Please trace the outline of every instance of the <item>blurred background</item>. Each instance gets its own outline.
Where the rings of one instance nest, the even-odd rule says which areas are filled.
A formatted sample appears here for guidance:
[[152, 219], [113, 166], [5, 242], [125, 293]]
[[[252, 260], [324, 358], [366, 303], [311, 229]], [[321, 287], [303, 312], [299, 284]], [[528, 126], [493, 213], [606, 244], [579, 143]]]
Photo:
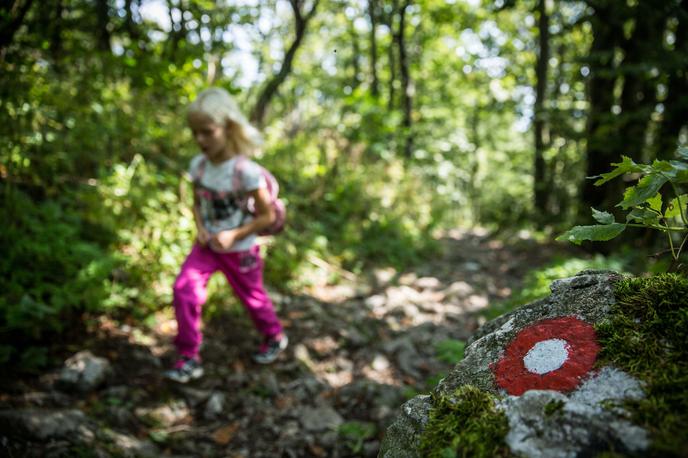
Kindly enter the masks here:
[[[286, 232], [264, 243], [269, 256], [267, 280], [273, 290], [289, 294], [366, 276], [374, 269], [392, 268], [397, 272], [441, 254], [440, 240], [456, 227], [506, 241], [529, 239], [544, 245], [576, 223], [589, 223], [590, 206], [611, 212], [623, 194], [623, 180], [596, 187], [586, 177], [606, 172], [625, 155], [638, 162], [674, 158], [676, 146], [688, 137], [688, 3], [684, 0], [495, 0], [228, 0], [8, 0], [0, 9], [0, 361], [30, 369], [49, 364], [51, 342], [78, 338], [91, 317], [108, 316], [124, 322], [147, 323], [158, 311], [170, 309], [171, 283], [194, 238], [190, 184], [181, 177], [196, 149], [185, 124], [184, 107], [203, 89], [214, 84], [230, 91], [267, 139], [258, 160], [277, 176], [290, 211]], [[635, 272], [653, 270], [653, 237], [638, 232], [614, 245], [588, 245], [585, 251], [568, 252], [542, 272], [530, 272], [531, 283], [545, 288], [551, 278], [594, 264]], [[528, 275], [529, 261], [524, 257], [520, 276]], [[227, 295], [223, 281], [210, 285]]]

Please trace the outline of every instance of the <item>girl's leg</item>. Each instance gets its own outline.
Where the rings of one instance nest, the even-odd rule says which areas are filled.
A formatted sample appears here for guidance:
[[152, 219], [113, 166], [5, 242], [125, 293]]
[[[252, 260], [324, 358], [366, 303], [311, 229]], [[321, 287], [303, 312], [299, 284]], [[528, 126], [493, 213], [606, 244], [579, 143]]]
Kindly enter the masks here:
[[263, 286], [263, 270], [264, 264], [259, 252], [259, 247], [255, 246], [251, 249], [244, 252], [227, 253], [219, 256], [221, 260], [221, 269], [240, 300], [246, 308], [257, 330], [266, 337], [274, 337], [282, 332], [282, 327], [277, 317], [272, 303]]
[[210, 250], [195, 244], [182, 266], [181, 271], [176, 280], [173, 288], [175, 313], [178, 327], [178, 333], [174, 342], [179, 354], [191, 358], [197, 357], [202, 340], [202, 334], [200, 329], [201, 319], [201, 308], [207, 298], [207, 284], [211, 275], [219, 269], [216, 254]]

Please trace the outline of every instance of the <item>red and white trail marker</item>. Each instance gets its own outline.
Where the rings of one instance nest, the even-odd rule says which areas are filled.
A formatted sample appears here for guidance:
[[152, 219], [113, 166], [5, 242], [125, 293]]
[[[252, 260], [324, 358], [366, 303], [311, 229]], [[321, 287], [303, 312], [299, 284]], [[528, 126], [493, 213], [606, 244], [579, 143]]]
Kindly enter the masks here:
[[576, 388], [592, 369], [600, 348], [598, 344], [594, 328], [589, 324], [574, 316], [543, 320], [521, 330], [507, 346], [501, 359], [492, 366], [498, 385], [512, 395], [520, 395], [529, 390], [553, 390], [565, 393]]

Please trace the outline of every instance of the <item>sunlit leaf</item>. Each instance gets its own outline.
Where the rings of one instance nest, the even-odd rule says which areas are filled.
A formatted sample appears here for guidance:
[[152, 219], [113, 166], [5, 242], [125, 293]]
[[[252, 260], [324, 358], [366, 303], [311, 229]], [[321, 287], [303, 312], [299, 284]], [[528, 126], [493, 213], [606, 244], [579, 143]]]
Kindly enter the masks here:
[[660, 193], [657, 193], [654, 197], [650, 198], [647, 202], [649, 204], [649, 208], [656, 211], [657, 212], [661, 213], [663, 200]]
[[624, 200], [616, 206], [626, 209], [640, 204], [647, 201], [657, 194], [658, 190], [669, 180], [665, 176], [657, 174], [651, 174], [642, 178], [637, 185], [628, 188], [624, 194]]
[[680, 216], [681, 214], [680, 208], [683, 207], [683, 212], [684, 216], [688, 215], [688, 194], [684, 194], [671, 200], [664, 214], [664, 218], [672, 218]]
[[588, 177], [591, 178], [599, 178], [595, 183], [594, 182], [595, 186], [599, 186], [609, 181], [614, 178], [627, 173], [640, 172], [644, 170], [643, 166], [636, 164], [633, 160], [626, 156], [622, 156], [622, 162], [612, 164], [615, 168], [610, 172], [602, 174], [598, 177]]
[[607, 241], [613, 239], [625, 230], [626, 225], [621, 223], [613, 223], [613, 224], [581, 226], [576, 226], [558, 237], [557, 240], [562, 241], [568, 241], [578, 245], [584, 241]]

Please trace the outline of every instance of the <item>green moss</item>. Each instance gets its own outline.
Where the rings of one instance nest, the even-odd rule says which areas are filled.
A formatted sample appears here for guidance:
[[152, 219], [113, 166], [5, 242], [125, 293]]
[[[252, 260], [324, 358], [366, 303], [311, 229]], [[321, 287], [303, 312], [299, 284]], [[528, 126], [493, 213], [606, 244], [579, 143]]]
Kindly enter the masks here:
[[688, 278], [675, 274], [663, 274], [652, 277], [625, 279], [616, 284], [615, 291], [617, 302], [613, 307], [610, 318], [596, 327], [602, 348], [598, 365], [612, 365], [620, 368], [646, 382], [646, 399], [630, 401], [625, 405], [632, 414], [634, 423], [646, 428], [651, 433], [652, 445], [647, 456], [676, 457], [688, 456], [688, 364]]
[[420, 455], [429, 458], [436, 457], [440, 458], [457, 457], [505, 457], [511, 455], [504, 439], [508, 431], [508, 423], [505, 415], [496, 409], [495, 405], [496, 397], [471, 385], [465, 385], [458, 388], [453, 394], [439, 396], [433, 393], [433, 407], [430, 413], [430, 419], [421, 437], [420, 448]]

